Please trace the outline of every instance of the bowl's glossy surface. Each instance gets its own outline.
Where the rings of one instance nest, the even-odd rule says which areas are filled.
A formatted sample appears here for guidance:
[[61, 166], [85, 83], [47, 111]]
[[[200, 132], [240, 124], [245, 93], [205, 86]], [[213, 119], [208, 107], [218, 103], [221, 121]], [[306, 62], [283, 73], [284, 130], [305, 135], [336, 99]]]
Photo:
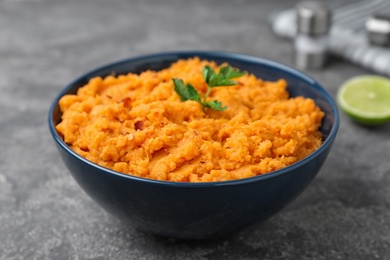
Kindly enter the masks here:
[[[276, 213], [297, 197], [308, 185], [318, 172], [326, 159], [338, 130], [339, 120], [337, 107], [333, 99], [317, 82], [298, 71], [274, 62], [254, 57], [237, 54], [217, 52], [192, 51], [194, 52], [176, 52], [156, 54], [132, 58], [108, 65], [88, 73], [69, 84], [55, 99], [49, 111], [49, 127], [63, 161], [75, 179], [88, 195], [105, 209], [135, 227], [154, 234], [180, 238], [209, 238], [227, 235], [256, 222], [267, 219]], [[203, 183], [175, 183], [144, 179], [123, 174], [101, 167], [81, 157], [69, 148], [55, 130], [55, 126], [61, 119], [61, 113], [58, 106], [58, 100], [65, 94], [74, 93], [91, 78], [97, 76], [105, 76], [113, 73], [117, 75], [132, 72], [138, 73], [147, 69], [158, 70], [167, 67], [179, 58], [188, 58], [194, 56], [214, 61], [218, 63], [227, 62], [233, 66], [252, 73], [265, 80], [287, 79], [290, 96], [300, 95], [312, 98], [326, 114], [321, 129], [323, 136], [323, 143], [319, 149], [306, 158], [288, 167], [265, 175], [234, 181]]]

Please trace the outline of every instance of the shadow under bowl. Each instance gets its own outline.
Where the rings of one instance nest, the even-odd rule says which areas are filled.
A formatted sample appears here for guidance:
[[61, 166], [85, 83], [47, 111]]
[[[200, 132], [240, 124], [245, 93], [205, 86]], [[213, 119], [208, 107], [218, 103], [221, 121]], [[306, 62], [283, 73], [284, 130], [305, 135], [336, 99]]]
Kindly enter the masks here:
[[[76, 181], [89, 196], [106, 210], [136, 228], [157, 235], [187, 239], [199, 239], [223, 237], [257, 222], [263, 221], [274, 215], [301, 194], [317, 174], [328, 156], [339, 126], [339, 119], [337, 106], [327, 91], [314, 80], [300, 72], [284, 65], [256, 57], [232, 53], [203, 51], [186, 51], [154, 54], [131, 58], [107, 65], [85, 74], [66, 86], [55, 99], [49, 111], [49, 128], [62, 159]], [[61, 120], [61, 112], [57, 101], [65, 94], [74, 94], [92, 78], [98, 76], [104, 77], [113, 73], [117, 75], [129, 73], [139, 73], [148, 69], [157, 70], [165, 68], [179, 59], [184, 59], [196, 56], [220, 63], [227, 62], [232, 66], [251, 73], [264, 80], [274, 81], [283, 78], [288, 82], [288, 91], [291, 96], [301, 96], [312, 98], [325, 114], [320, 130], [323, 136], [323, 142], [320, 148], [304, 159], [288, 167], [263, 175], [245, 179], [221, 182], [197, 183], [182, 183], [152, 180], [126, 175], [100, 166], [85, 159], [70, 149], [54, 128]]]

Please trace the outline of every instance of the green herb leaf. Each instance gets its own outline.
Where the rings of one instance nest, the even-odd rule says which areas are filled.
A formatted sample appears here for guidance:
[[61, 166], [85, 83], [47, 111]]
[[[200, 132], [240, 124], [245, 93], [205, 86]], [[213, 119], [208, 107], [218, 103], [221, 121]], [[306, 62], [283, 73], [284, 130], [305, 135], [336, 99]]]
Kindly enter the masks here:
[[221, 102], [217, 100], [213, 100], [208, 102], [207, 101], [204, 105], [206, 106], [204, 107], [208, 107], [217, 111], [223, 111], [227, 109], [227, 106], [223, 106], [222, 108], [222, 102]]
[[205, 81], [208, 86], [207, 92], [203, 98], [203, 100], [197, 90], [190, 84], [185, 85], [181, 79], [173, 78], [175, 92], [179, 95], [182, 101], [192, 100], [196, 101], [202, 105], [203, 109], [208, 108], [213, 109], [217, 111], [223, 111], [227, 109], [227, 106], [222, 106], [222, 102], [217, 100], [207, 101], [207, 99], [210, 93], [212, 88], [220, 86], [232, 86], [238, 84], [231, 79], [240, 77], [244, 75], [245, 73], [238, 70], [234, 70], [231, 66], [225, 66], [221, 68], [218, 74], [215, 73], [214, 69], [207, 65], [202, 69], [202, 74]]
[[210, 66], [206, 65], [203, 69], [202, 73], [205, 81], [211, 89], [212, 88], [218, 86], [231, 86], [236, 85], [236, 82], [229, 79], [237, 78], [243, 76], [245, 73], [238, 70], [234, 70], [231, 66], [227, 66], [221, 67], [220, 71], [217, 75], [215, 72]]
[[173, 78], [174, 85], [174, 89], [177, 94], [178, 94], [182, 101], [192, 100], [200, 102], [201, 98], [200, 99], [200, 95], [197, 91], [191, 84], [187, 83], [187, 85], [185, 85], [183, 81], [181, 79]]
[[216, 74], [215, 73], [215, 72], [210, 66], [206, 65], [202, 70], [203, 77], [206, 83], [209, 84], [211, 76]]
[[235, 70], [230, 67], [232, 66], [225, 66], [220, 69], [220, 74], [224, 75], [224, 78], [229, 79], [237, 78], [243, 76], [245, 73], [238, 70]]

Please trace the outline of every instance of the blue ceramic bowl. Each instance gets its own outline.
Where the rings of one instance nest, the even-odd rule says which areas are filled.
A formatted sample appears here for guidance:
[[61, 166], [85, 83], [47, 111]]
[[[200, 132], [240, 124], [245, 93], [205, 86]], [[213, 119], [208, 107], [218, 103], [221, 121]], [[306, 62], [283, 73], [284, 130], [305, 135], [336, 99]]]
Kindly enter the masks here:
[[[261, 58], [231, 53], [194, 51], [192, 52], [174, 52], [149, 55], [127, 59], [99, 68], [80, 77], [64, 88], [54, 101], [49, 112], [49, 127], [63, 161], [76, 181], [89, 196], [109, 212], [137, 228], [154, 234], [171, 237], [191, 239], [214, 238], [230, 234], [254, 223], [268, 219], [292, 201], [306, 188], [316, 175], [326, 159], [336, 135], [340, 123], [336, 104], [328, 92], [314, 80], [300, 72], [286, 66]], [[214, 61], [218, 63], [227, 62], [231, 65], [254, 74], [262, 79], [273, 81], [284, 77], [288, 83], [288, 90], [291, 96], [300, 95], [314, 99], [316, 103], [325, 113], [321, 129], [323, 136], [323, 143], [320, 148], [306, 158], [288, 167], [265, 175], [233, 181], [202, 183], [182, 183], [159, 181], [130, 176], [102, 167], [81, 157], [69, 148], [54, 128], [62, 120], [58, 102], [63, 95], [76, 92], [78, 88], [86, 84], [90, 78], [97, 76], [106, 76], [113, 73], [117, 75], [132, 72], [138, 73], [148, 69], [159, 70], [182, 58], [188, 58], [195, 56]]]

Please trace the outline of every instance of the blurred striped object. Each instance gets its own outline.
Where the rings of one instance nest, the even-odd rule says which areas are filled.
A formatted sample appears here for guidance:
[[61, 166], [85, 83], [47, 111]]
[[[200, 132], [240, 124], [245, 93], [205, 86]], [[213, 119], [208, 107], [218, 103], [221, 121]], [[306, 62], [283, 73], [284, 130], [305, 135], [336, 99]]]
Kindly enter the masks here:
[[[331, 0], [324, 2], [332, 11], [332, 26], [330, 31], [329, 46], [329, 51], [335, 55], [341, 57], [365, 68], [373, 71], [379, 74], [390, 76], [390, 47], [375, 46], [370, 44], [366, 34], [365, 23], [368, 18], [376, 12], [380, 12], [390, 14], [390, 0], [381, 0], [347, 1]], [[296, 35], [295, 16], [295, 9], [289, 9], [272, 16], [271, 23], [272, 29], [276, 35], [292, 39]]]

